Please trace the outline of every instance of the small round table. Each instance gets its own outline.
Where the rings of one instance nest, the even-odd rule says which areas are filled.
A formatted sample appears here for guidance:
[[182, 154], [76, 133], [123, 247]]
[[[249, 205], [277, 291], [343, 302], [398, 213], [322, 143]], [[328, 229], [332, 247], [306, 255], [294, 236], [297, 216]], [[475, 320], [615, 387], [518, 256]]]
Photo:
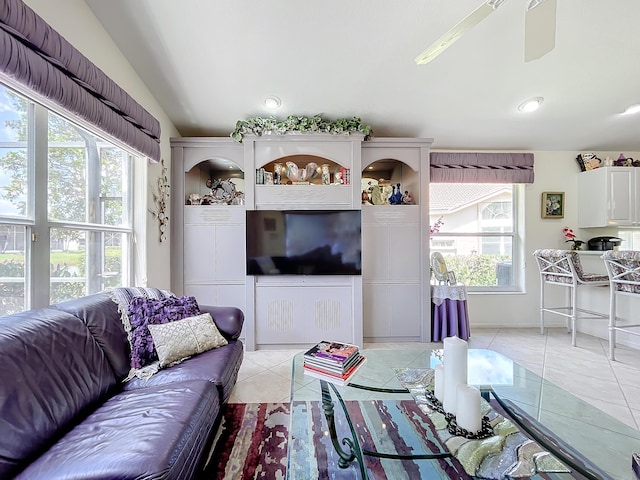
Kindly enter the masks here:
[[470, 336], [467, 302], [467, 295], [465, 285], [459, 284], [454, 285], [441, 284], [437, 285], [431, 285], [432, 341], [433, 342], [442, 341], [445, 337], [456, 336], [467, 341]]

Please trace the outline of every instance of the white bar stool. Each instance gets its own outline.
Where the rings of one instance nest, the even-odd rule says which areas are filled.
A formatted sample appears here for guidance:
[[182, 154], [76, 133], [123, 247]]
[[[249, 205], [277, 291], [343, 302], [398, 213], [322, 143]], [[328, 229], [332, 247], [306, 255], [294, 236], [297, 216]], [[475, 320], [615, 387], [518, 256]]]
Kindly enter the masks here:
[[[540, 270], [540, 332], [544, 335], [544, 313], [551, 313], [565, 317], [567, 322], [567, 327], [570, 331], [572, 336], [571, 340], [572, 346], [576, 346], [576, 319], [607, 319], [609, 315], [580, 308], [577, 304], [577, 288], [585, 286], [609, 286], [609, 279], [607, 275], [584, 273], [577, 252], [571, 250], [539, 249], [533, 253]], [[550, 307], [545, 306], [545, 285], [554, 285], [568, 288], [568, 306]]]
[[611, 360], [615, 360], [616, 332], [623, 331], [635, 335], [640, 335], [640, 331], [631, 330], [640, 327], [640, 324], [628, 324], [621, 325], [616, 322], [620, 319], [617, 316], [617, 295], [623, 295], [640, 296], [640, 251], [606, 251], [602, 256], [608, 273], [610, 284], [610, 304], [609, 327], [609, 355]]

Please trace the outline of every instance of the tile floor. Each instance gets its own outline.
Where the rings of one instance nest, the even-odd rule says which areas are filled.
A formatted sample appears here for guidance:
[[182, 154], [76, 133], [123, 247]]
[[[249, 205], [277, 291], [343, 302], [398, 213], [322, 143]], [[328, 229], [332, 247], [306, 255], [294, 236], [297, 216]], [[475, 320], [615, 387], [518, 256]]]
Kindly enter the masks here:
[[[503, 354], [535, 373], [562, 387], [596, 407], [601, 409], [628, 425], [640, 430], [640, 350], [623, 347], [616, 348], [616, 361], [608, 360], [608, 341], [584, 334], [578, 334], [577, 347], [571, 347], [569, 334], [562, 328], [548, 328], [546, 335], [540, 335], [539, 329], [501, 329], [474, 329], [469, 344], [470, 348], [487, 348]], [[246, 352], [237, 383], [230, 398], [230, 403], [285, 402], [289, 400], [290, 392], [291, 358], [302, 350], [261, 350], [253, 352]], [[442, 343], [425, 344], [421, 343], [366, 343], [363, 348], [370, 349], [411, 348], [442, 348]]]

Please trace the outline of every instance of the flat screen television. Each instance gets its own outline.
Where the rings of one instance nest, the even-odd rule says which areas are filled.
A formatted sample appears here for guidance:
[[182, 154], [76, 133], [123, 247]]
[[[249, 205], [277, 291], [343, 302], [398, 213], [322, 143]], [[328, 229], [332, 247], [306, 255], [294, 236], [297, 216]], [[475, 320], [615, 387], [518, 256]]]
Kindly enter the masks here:
[[361, 210], [252, 210], [246, 212], [246, 249], [247, 275], [361, 275]]

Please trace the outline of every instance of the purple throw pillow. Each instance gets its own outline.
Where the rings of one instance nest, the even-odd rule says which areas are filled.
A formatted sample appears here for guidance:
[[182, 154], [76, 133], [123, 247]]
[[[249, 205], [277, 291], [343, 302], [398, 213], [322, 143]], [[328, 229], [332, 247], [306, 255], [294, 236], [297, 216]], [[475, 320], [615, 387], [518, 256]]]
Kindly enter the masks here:
[[152, 337], [146, 325], [153, 324], [162, 324], [200, 314], [199, 306], [194, 296], [184, 296], [182, 297], [171, 297], [156, 299], [141, 297], [134, 297], [129, 304], [129, 317], [131, 325], [131, 368], [138, 369], [144, 367], [158, 359], [154, 346]]

